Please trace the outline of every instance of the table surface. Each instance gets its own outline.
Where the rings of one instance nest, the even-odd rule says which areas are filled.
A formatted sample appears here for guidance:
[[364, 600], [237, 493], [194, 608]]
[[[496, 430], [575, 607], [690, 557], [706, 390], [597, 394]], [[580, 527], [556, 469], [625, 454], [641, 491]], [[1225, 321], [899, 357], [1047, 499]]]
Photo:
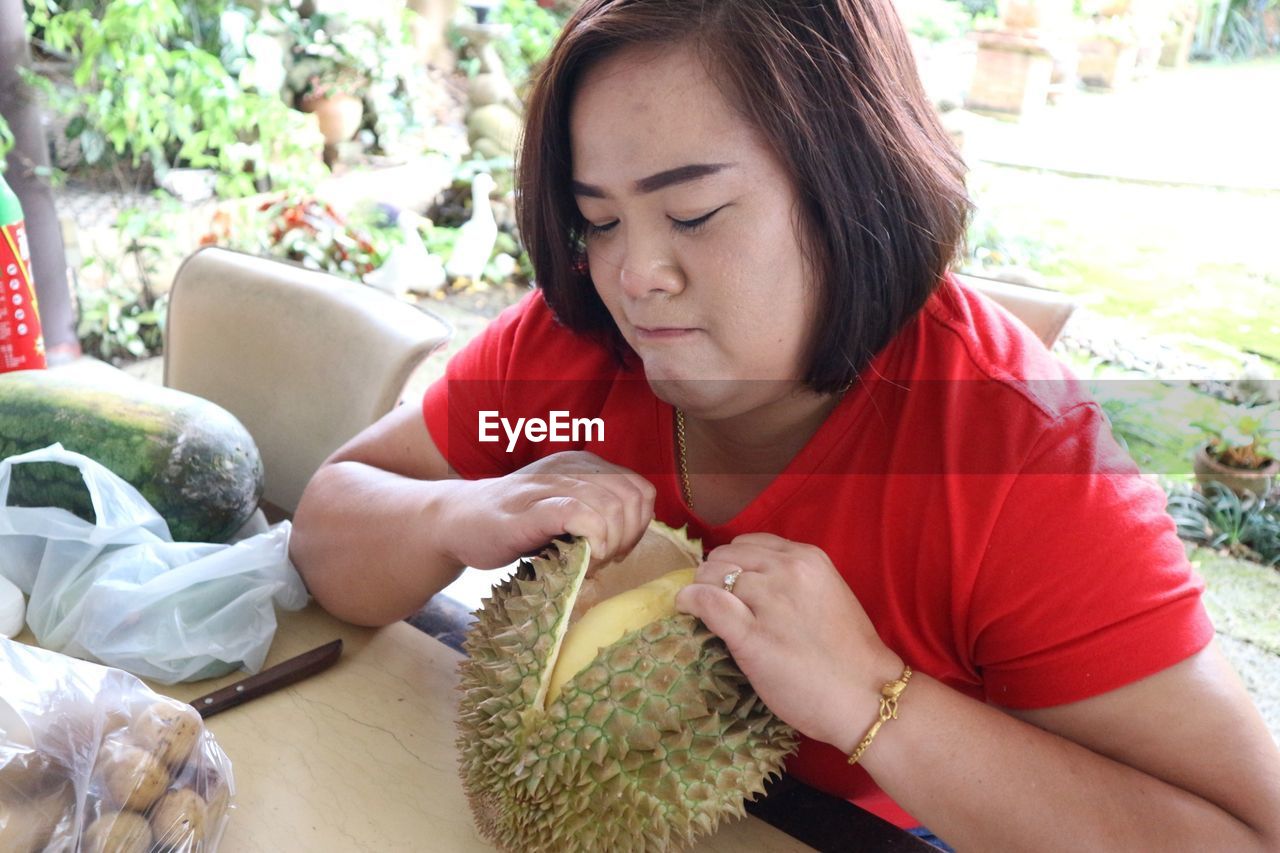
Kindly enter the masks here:
[[[236, 785], [235, 806], [220, 849], [229, 853], [288, 850], [329, 851], [485, 851], [494, 849], [476, 832], [457, 771], [454, 728], [458, 654], [405, 622], [375, 630], [346, 625], [312, 605], [298, 613], [280, 613], [280, 628], [267, 661], [269, 665], [340, 637], [344, 640], [343, 656], [333, 668], [292, 686], [211, 717], [206, 723], [232, 761]], [[796, 851], [812, 849], [758, 819], [751, 817], [725, 824], [693, 849], [701, 851]], [[240, 672], [226, 678], [182, 685], [152, 685], [157, 691], [187, 701], [245, 676]]]

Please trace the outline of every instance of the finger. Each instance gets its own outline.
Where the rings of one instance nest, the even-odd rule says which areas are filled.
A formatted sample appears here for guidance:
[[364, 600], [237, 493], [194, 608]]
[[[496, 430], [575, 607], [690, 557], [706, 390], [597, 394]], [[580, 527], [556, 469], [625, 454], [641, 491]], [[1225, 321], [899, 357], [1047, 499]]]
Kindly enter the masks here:
[[755, 618], [749, 607], [734, 595], [718, 587], [702, 583], [694, 583], [683, 588], [676, 596], [676, 608], [682, 612], [696, 616], [715, 634], [725, 641], [731, 654], [738, 655], [751, 633]]
[[610, 525], [610, 548], [609, 559], [618, 559], [628, 553], [643, 531], [638, 528], [640, 516], [640, 496], [629, 480], [618, 474], [611, 474], [607, 476], [591, 477], [589, 481], [602, 505], [607, 509], [606, 516]]
[[532, 510], [548, 540], [563, 533], [586, 538], [594, 555], [607, 552], [607, 521], [596, 509], [581, 499], [571, 496], [554, 496], [540, 501]]
[[648, 488], [641, 488], [631, 481], [627, 481], [627, 493], [624, 499], [625, 517], [625, 528], [621, 531], [618, 558], [622, 558], [629, 554], [644, 536], [650, 522], [654, 516], [654, 503], [657, 491], [646, 480], [641, 482]]
[[789, 540], [771, 533], [763, 532], [753, 532], [736, 536], [730, 544], [738, 544], [761, 547], [769, 550], [784, 551], [789, 549], [798, 543]]
[[708, 554], [708, 561], [721, 561], [741, 567], [746, 571], [763, 572], [779, 564], [779, 553], [774, 550], [751, 544], [740, 544], [736, 540], [732, 543], [717, 547]]
[[656, 497], [656, 488], [642, 477], [624, 468], [608, 465], [610, 472], [607, 476], [590, 477], [591, 483], [610, 492], [618, 501], [616, 513], [609, 514], [612, 549], [608, 559], [620, 559], [626, 556], [642, 538], [653, 515], [653, 508]]
[[579, 481], [573, 484], [572, 494], [593, 508], [605, 521], [605, 549], [595, 555], [599, 560], [604, 561], [615, 559], [621, 546], [626, 528], [626, 501], [604, 483], [594, 480], [590, 481]]
[[607, 475], [611, 478], [616, 478], [629, 484], [631, 488], [643, 495], [647, 495], [652, 499], [656, 494], [656, 488], [641, 475], [629, 469], [604, 460], [589, 452], [582, 452], [578, 454], [580, 461], [584, 466], [582, 470], [582, 474], [599, 475]]
[[734, 571], [745, 571], [740, 564], [731, 561], [710, 557], [704, 561], [696, 568], [694, 578], [695, 582], [712, 586], [723, 587], [726, 577]]

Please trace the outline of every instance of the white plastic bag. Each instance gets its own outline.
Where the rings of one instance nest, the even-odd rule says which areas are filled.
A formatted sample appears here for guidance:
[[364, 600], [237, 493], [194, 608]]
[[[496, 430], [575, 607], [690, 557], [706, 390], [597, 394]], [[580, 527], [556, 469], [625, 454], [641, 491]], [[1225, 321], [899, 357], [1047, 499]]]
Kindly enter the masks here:
[[[131, 485], [97, 462], [56, 445], [0, 461], [0, 572], [28, 594], [27, 623], [42, 647], [121, 668], [164, 684], [214, 677], [242, 667], [254, 673], [262, 666], [276, 628], [274, 606], [296, 611], [305, 605], [308, 593], [287, 555], [290, 523], [231, 544], [173, 543], [164, 520]], [[97, 523], [90, 523], [61, 508], [8, 507], [11, 466], [34, 462], [57, 462], [78, 468], [90, 493]]]
[[234, 784], [231, 763], [193, 707], [159, 695], [130, 674], [15, 642], [0, 640], [0, 849], [6, 853], [67, 853], [95, 851], [163, 850], [172, 853], [212, 853], [216, 848], [233, 807]]

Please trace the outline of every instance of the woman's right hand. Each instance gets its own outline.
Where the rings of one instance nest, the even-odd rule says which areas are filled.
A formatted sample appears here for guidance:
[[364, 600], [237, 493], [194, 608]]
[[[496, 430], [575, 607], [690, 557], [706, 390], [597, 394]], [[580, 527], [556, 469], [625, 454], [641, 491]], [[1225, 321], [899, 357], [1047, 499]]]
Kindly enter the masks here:
[[640, 475], [610, 463], [589, 452], [573, 451], [553, 454], [501, 478], [457, 482], [458, 494], [450, 496], [448, 507], [440, 521], [447, 549], [456, 562], [475, 568], [500, 568], [547, 545], [555, 537], [566, 534], [588, 538], [594, 563], [626, 556], [642, 537], [653, 515], [656, 488]]

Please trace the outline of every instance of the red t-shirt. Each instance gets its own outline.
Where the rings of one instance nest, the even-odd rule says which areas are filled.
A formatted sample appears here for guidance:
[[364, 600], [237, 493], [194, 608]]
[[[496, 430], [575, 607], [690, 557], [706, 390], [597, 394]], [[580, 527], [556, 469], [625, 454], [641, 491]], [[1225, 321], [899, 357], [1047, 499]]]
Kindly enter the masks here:
[[[551, 453], [582, 448], [647, 477], [657, 486], [656, 517], [675, 526], [686, 524], [707, 550], [759, 530], [821, 547], [841, 572], [886, 644], [916, 669], [973, 698], [1012, 708], [1040, 708], [1082, 700], [1156, 673], [1202, 649], [1213, 635], [1199, 598], [1204, 585], [1190, 568], [1159, 488], [1144, 478], [1112, 439], [1104, 414], [1028, 329], [990, 301], [949, 278], [918, 315], [884, 348], [787, 468], [733, 520], [708, 526], [684, 505], [675, 472], [672, 408], [652, 395], [637, 362], [620, 366], [603, 347], [558, 325], [538, 292], [506, 311], [449, 363], [447, 374], [424, 395], [424, 416], [433, 439], [453, 468], [465, 479], [502, 476]], [[796, 777], [907, 827], [918, 824], [836, 749], [807, 739], [787, 767]], [[605, 440], [554, 442], [517, 439], [508, 453], [508, 438], [488, 415], [490, 442], [479, 442], [480, 410], [508, 417], [600, 418]]]

